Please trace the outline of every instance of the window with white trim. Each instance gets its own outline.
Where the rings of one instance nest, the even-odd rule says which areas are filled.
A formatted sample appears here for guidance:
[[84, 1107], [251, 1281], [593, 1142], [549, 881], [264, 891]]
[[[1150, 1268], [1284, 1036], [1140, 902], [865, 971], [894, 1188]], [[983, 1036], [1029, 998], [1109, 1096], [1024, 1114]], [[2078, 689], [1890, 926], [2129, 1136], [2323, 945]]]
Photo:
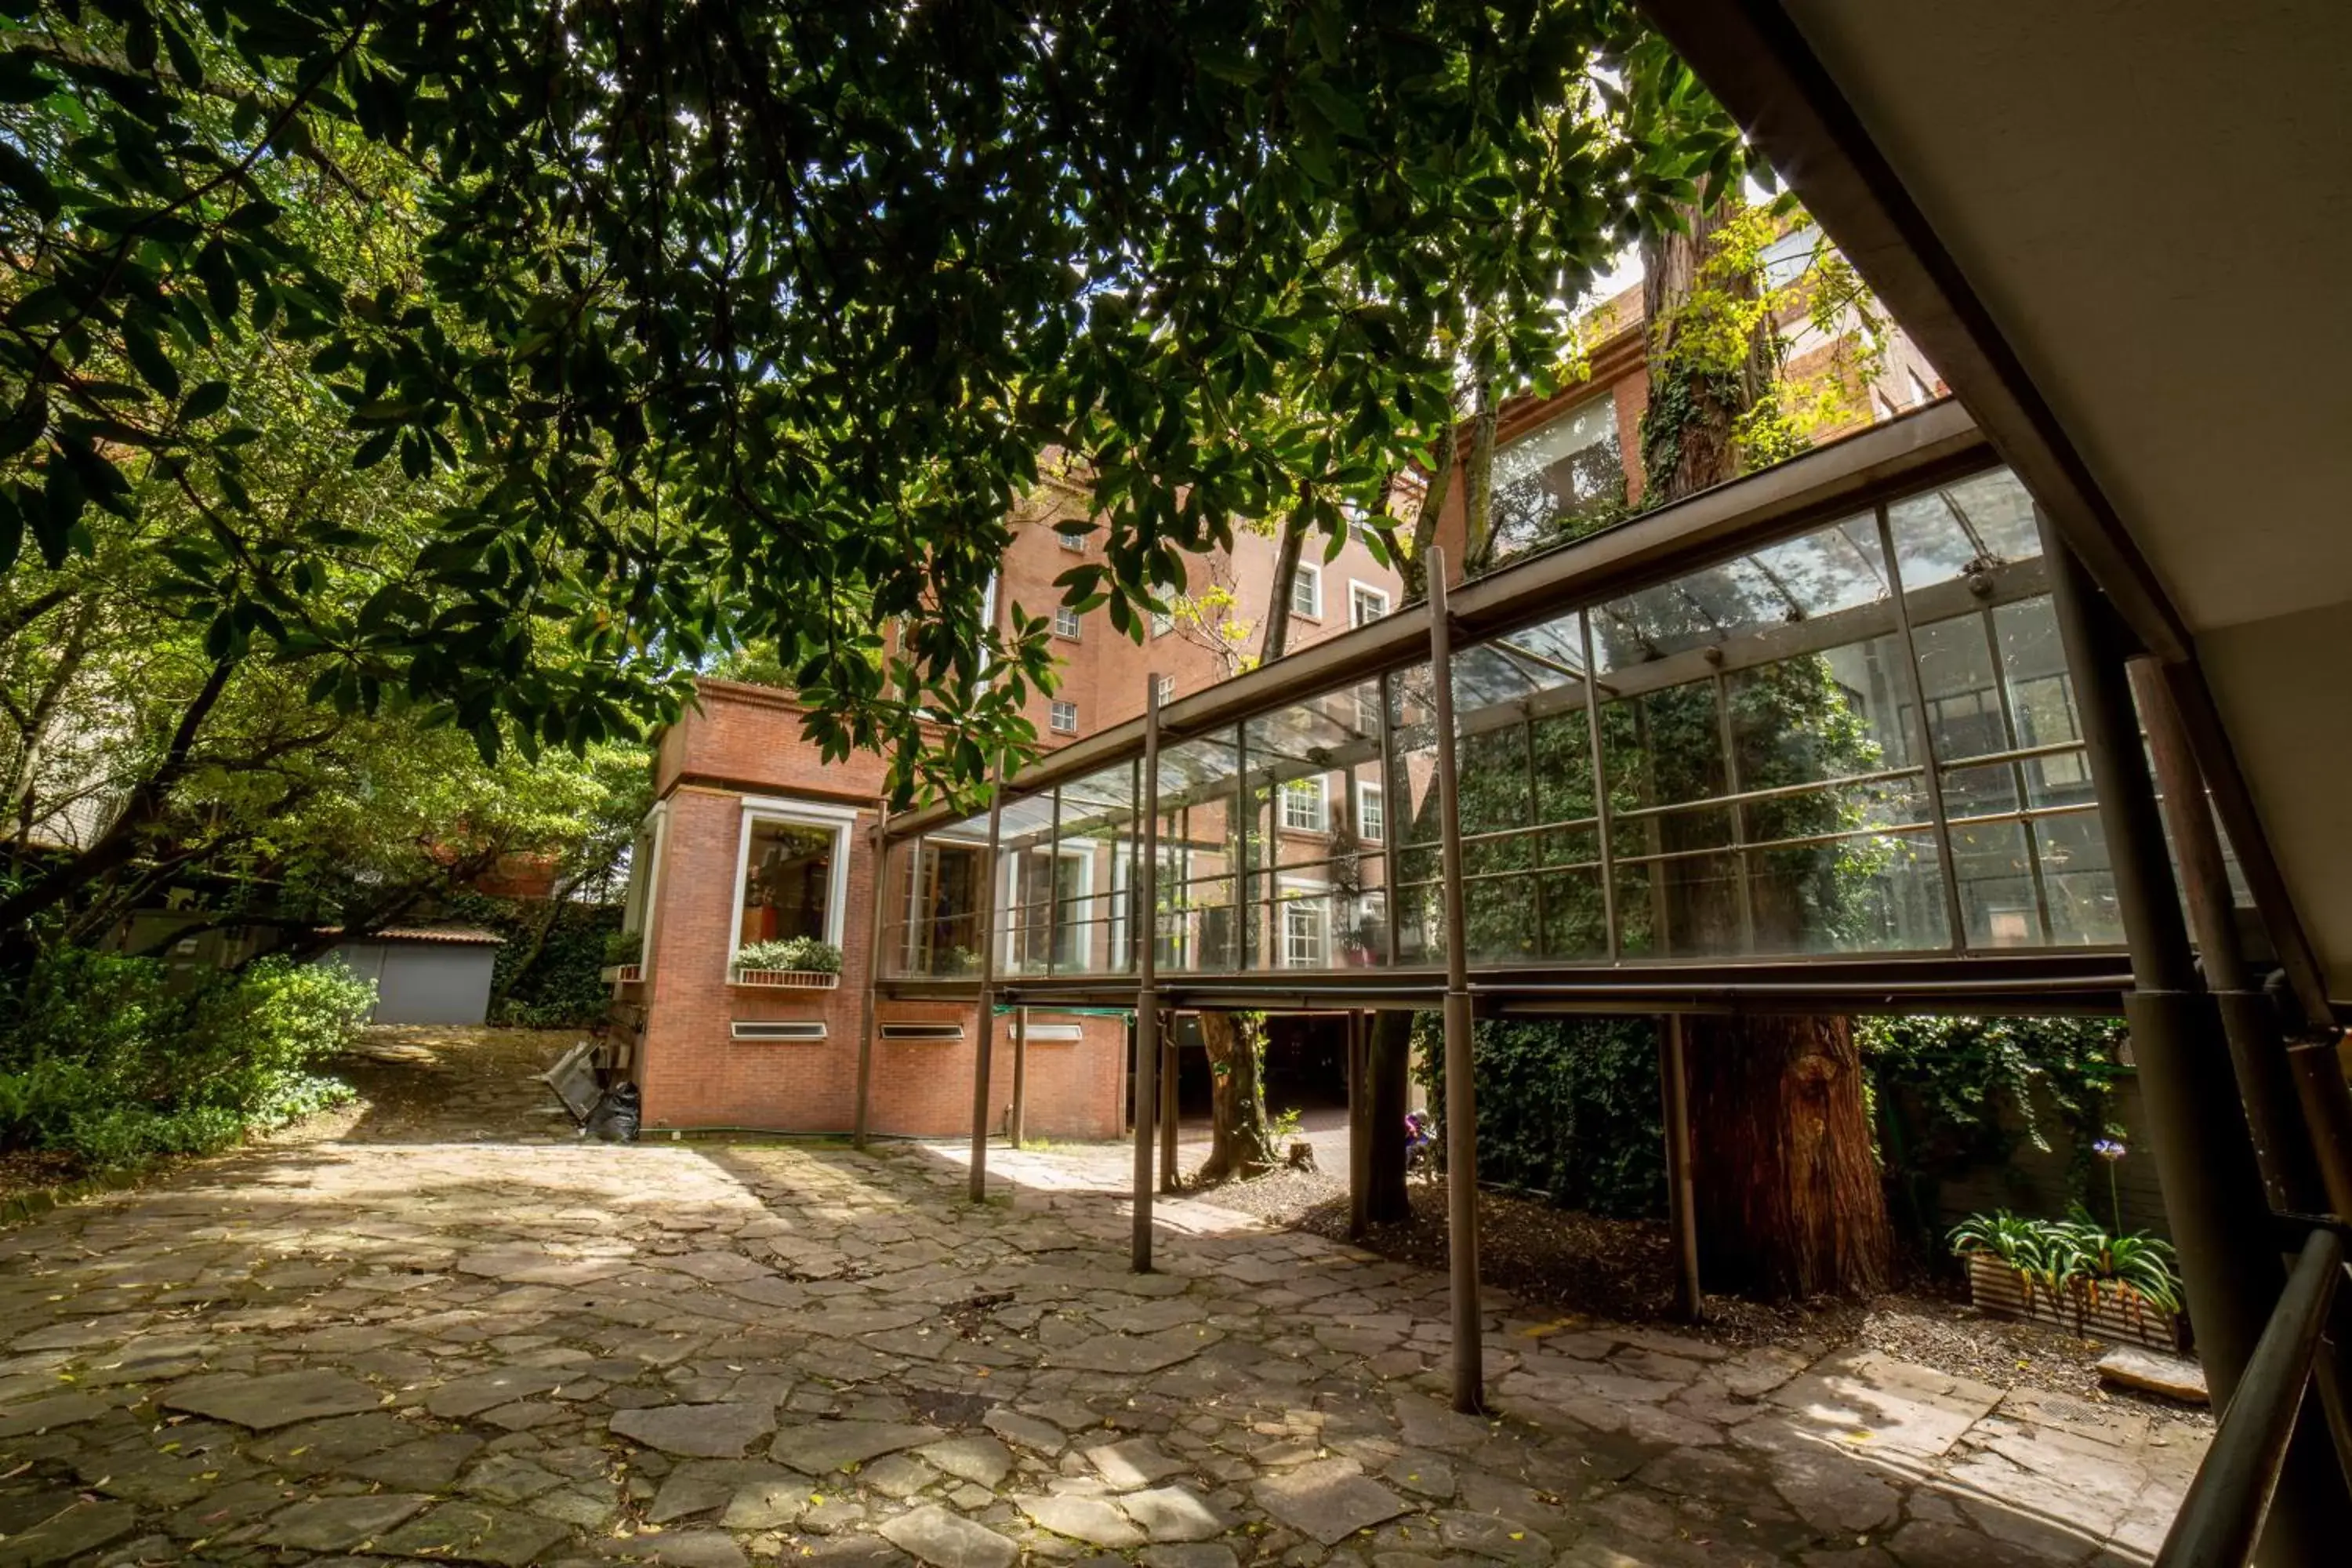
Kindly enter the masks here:
[[835, 816], [816, 807], [805, 814], [787, 808], [752, 808], [746, 812], [736, 886], [736, 946], [803, 937], [841, 944], [851, 815]]
[[1081, 630], [1081, 615], [1075, 607], [1064, 605], [1055, 607], [1053, 626], [1055, 636], [1075, 640], [1079, 638]]
[[1075, 702], [1055, 700], [1049, 705], [1049, 728], [1055, 733], [1075, 734], [1078, 728], [1078, 708]]
[[1317, 833], [1328, 831], [1328, 819], [1325, 778], [1319, 774], [1288, 781], [1282, 785], [1282, 821], [1285, 828]]
[[1283, 963], [1286, 967], [1319, 968], [1328, 966], [1328, 916], [1326, 900], [1320, 896], [1291, 898], [1283, 901]]
[[1056, 533], [1061, 548], [1068, 551], [1082, 552], [1087, 547], [1087, 531], [1082, 529], [1058, 528]]
[[1388, 616], [1391, 608], [1391, 597], [1387, 591], [1377, 586], [1350, 581], [1350, 626], [1360, 626]]
[[1357, 801], [1358, 837], [1368, 842], [1379, 842], [1385, 838], [1385, 800], [1381, 782], [1375, 780], [1360, 780], [1357, 784]]
[[1173, 675], [1162, 674], [1152, 677], [1152, 690], [1158, 703], [1163, 708], [1173, 700], [1175, 694], [1175, 679]]
[[1297, 564], [1291, 590], [1291, 610], [1294, 615], [1319, 619], [1322, 612], [1321, 567], [1303, 561]]

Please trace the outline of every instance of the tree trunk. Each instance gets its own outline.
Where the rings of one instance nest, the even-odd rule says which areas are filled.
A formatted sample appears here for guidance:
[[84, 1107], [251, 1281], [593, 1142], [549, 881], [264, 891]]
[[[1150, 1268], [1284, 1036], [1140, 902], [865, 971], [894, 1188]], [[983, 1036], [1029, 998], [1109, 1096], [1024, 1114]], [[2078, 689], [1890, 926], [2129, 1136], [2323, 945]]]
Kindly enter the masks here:
[[1485, 570], [1491, 563], [1494, 551], [1492, 526], [1492, 477], [1497, 423], [1492, 380], [1482, 372], [1475, 389], [1472, 445], [1465, 474], [1465, 541], [1462, 559], [1456, 569], [1465, 576]]
[[1376, 1014], [1370, 1034], [1368, 1058], [1370, 1143], [1367, 1216], [1374, 1224], [1398, 1223], [1409, 1218], [1405, 1134], [1412, 1012], [1384, 1009]]
[[1842, 1017], [1760, 1017], [1745, 1019], [1693, 1018], [1686, 1023], [1698, 1237], [1704, 1278], [1711, 1288], [1736, 1287], [1776, 1298], [1873, 1294], [1887, 1285], [1891, 1238], [1863, 1090], [1864, 1072], [1848, 1021]]
[[[1769, 1295], [1867, 1294], [1885, 1288], [1891, 1241], [1850, 1019], [1820, 1017], [1691, 1020], [1688, 1061], [1696, 1208], [1704, 1275], [1710, 1286], [1744, 1288]], [[1679, 342], [1680, 314], [1698, 283], [1711, 237], [1730, 214], [1684, 209], [1687, 230], [1644, 237], [1644, 304], [1651, 339], [1649, 405], [1641, 427], [1645, 505], [1660, 505], [1738, 477], [1738, 419], [1754, 405], [1777, 364], [1778, 346], [1767, 323], [1738, 364], [1706, 363]], [[1758, 280], [1710, 278], [1708, 289], [1754, 289]]]
[[1260, 1066], [1264, 1026], [1255, 1018], [1214, 1011], [1199, 1014], [1202, 1039], [1213, 1074], [1213, 1121], [1211, 1153], [1196, 1177], [1201, 1184], [1260, 1174], [1278, 1160], [1264, 1100]]
[[1294, 515], [1284, 526], [1279, 541], [1270, 590], [1265, 629], [1261, 641], [1260, 663], [1270, 663], [1283, 657], [1286, 647], [1292, 612], [1292, 597], [1304, 543], [1305, 525], [1303, 515]]
[[[1643, 242], [1644, 317], [1649, 334], [1649, 402], [1640, 424], [1644, 505], [1663, 504], [1738, 477], [1739, 465], [1735, 436], [1738, 418], [1754, 405], [1778, 370], [1777, 344], [1769, 331], [1757, 333], [1742, 363], [1733, 366], [1692, 362], [1697, 356], [1685, 353], [1679, 316], [1700, 279], [1713, 237], [1733, 214], [1728, 205], [1709, 209], [1682, 208], [1685, 231], [1645, 234]], [[1759, 279], [1708, 279], [1708, 287], [1753, 299]]]
[[1409, 602], [1425, 598], [1427, 592], [1426, 569], [1427, 552], [1435, 541], [1437, 526], [1450, 487], [1457, 455], [1457, 437], [1450, 429], [1433, 450], [1423, 498], [1412, 521], [1409, 547], [1395, 563], [1404, 587], [1404, 598]]

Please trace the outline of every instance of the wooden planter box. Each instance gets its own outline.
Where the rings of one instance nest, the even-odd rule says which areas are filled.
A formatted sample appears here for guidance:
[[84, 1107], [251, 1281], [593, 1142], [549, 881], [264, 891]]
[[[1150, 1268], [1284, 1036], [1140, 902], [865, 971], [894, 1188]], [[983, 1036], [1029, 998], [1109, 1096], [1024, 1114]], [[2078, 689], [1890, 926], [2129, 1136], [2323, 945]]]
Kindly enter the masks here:
[[641, 962], [625, 964], [606, 965], [600, 971], [601, 977], [605, 983], [615, 985], [639, 984], [644, 981], [644, 968]]
[[816, 991], [828, 991], [837, 987], [840, 976], [836, 973], [803, 971], [747, 969], [730, 966], [730, 984], [738, 987]]
[[2185, 1352], [2189, 1342], [2186, 1319], [2147, 1305], [2126, 1291], [2111, 1289], [2095, 1291], [2081, 1286], [2058, 1293], [1990, 1254], [1973, 1253], [1967, 1258], [1972, 1303], [1990, 1315], [2046, 1324], [2082, 1337], [2137, 1344], [2169, 1353]]

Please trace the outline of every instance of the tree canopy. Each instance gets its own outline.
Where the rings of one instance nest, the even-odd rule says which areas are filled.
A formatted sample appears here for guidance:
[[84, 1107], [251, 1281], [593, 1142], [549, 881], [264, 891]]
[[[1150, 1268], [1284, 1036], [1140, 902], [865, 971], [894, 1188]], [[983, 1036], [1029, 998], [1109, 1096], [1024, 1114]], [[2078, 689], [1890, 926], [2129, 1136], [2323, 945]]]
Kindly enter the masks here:
[[[480, 750], [589, 745], [675, 716], [695, 668], [746, 637], [773, 641], [827, 750], [888, 749], [898, 792], [967, 784], [1032, 740], [1019, 705], [1051, 673], [1042, 623], [983, 624], [984, 588], [1007, 542], [1006, 513], [1053, 453], [1081, 462], [1109, 537], [1066, 588], [1132, 628], [1182, 552], [1223, 543], [1239, 518], [1336, 529], [1450, 425], [1459, 363], [1538, 379], [1556, 362], [1582, 286], [1639, 225], [1737, 175], [1738, 139], [1618, 0], [1306, 0], [1278, 9], [1227, 0], [873, 6], [837, 0], [429, 5], [412, 0], [8, 0], [0, 36], [0, 559], [53, 571], [105, 554], [110, 530], [146, 529], [203, 656], [299, 666], [309, 700], [364, 714], [393, 701], [469, 732]], [[268, 440], [267, 398], [302, 407], [304, 468]], [[373, 508], [317, 504], [322, 492], [374, 494]]]

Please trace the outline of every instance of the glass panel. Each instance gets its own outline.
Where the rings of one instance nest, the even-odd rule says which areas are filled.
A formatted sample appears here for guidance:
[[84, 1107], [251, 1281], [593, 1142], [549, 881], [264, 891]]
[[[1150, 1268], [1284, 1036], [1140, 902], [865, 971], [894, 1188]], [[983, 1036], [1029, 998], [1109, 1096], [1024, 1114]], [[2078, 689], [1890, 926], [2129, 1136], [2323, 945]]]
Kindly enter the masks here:
[[831, 828], [757, 817], [751, 825], [745, 853], [742, 910], [736, 947], [764, 942], [804, 938], [829, 940], [834, 860], [838, 834]]
[[1627, 510], [1626, 487], [1613, 399], [1605, 393], [1566, 412], [1529, 434], [1498, 447], [1495, 453], [1492, 500], [1495, 560], [1499, 561], [1552, 542], [1579, 538], [1622, 518]]
[[1155, 963], [1170, 971], [1230, 971], [1240, 963], [1235, 875], [1242, 825], [1235, 813], [1238, 760], [1232, 731], [1163, 748], [1160, 753]]
[[1961, 908], [1970, 948], [2003, 948], [2038, 945], [2042, 940], [2028, 837], [2023, 825], [2013, 821], [1955, 826], [1950, 830]]
[[2030, 496], [2007, 469], [1996, 469], [1889, 504], [1888, 519], [1906, 593], [1913, 593], [1976, 570], [2039, 557], [2040, 546]]
[[[1927, 828], [1931, 807], [1915, 744], [1903, 647], [1874, 517], [1864, 514], [1597, 607], [1591, 619], [1601, 677], [1602, 751], [1612, 811], [1622, 952], [1658, 957], [1937, 948], [1949, 944], [1931, 834], [1873, 830]], [[1988, 653], [1979, 684], [1992, 686]]]
[[[2051, 598], [2039, 596], [2000, 606], [1992, 612], [2020, 749], [2031, 749], [2077, 741], [2081, 735], [2071, 676], [2066, 669]], [[2086, 754], [2077, 750], [2028, 760], [2021, 763], [2028, 801], [2035, 806], [2084, 803], [2093, 797]]]
[[1983, 615], [1972, 614], [1914, 627], [1922, 695], [1927, 704], [1931, 744], [1943, 763], [2012, 750], [2002, 715], [2001, 700]]
[[2102, 825], [2095, 812], [2084, 811], [2039, 817], [2032, 824], [2039, 852], [2053, 945], [2122, 945], [2125, 940]]
[[1056, 973], [1118, 973], [1133, 969], [1128, 906], [1133, 884], [1134, 765], [1123, 763], [1065, 784], [1060, 791], [1059, 833], [1055, 844], [1066, 880], [1059, 914], [1060, 939], [1055, 957]]
[[1388, 680], [1392, 746], [1387, 766], [1391, 816], [1389, 825], [1391, 845], [1397, 845], [1392, 889], [1398, 929], [1398, 963], [1410, 965], [1433, 965], [1444, 962], [1438, 843], [1441, 828], [1434, 805], [1436, 784], [1433, 684], [1429, 666], [1423, 664], [1391, 673]]
[[986, 819], [977, 816], [920, 839], [907, 898], [903, 958], [905, 973], [941, 977], [978, 976], [982, 967], [981, 899], [984, 871]]

